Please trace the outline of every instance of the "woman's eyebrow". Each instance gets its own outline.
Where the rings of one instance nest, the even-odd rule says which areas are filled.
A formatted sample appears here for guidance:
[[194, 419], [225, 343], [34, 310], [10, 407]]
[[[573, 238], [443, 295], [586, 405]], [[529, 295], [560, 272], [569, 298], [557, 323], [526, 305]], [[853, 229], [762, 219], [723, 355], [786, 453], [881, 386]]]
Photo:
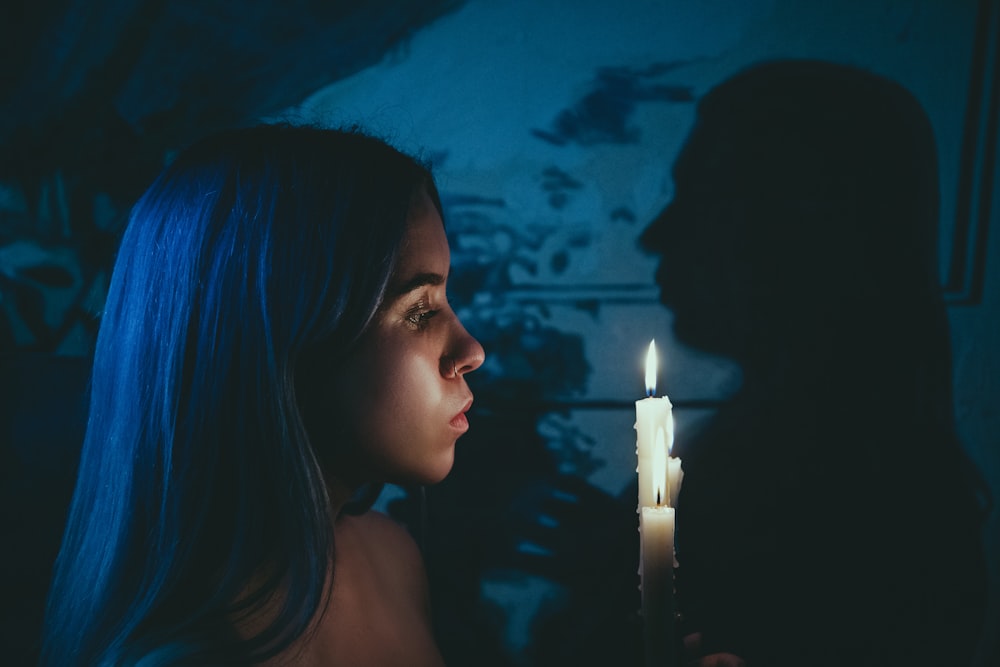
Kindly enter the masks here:
[[441, 274], [430, 272], [416, 274], [400, 284], [393, 287], [391, 293], [395, 296], [401, 296], [421, 287], [426, 286], [437, 286], [445, 283], [445, 276]]

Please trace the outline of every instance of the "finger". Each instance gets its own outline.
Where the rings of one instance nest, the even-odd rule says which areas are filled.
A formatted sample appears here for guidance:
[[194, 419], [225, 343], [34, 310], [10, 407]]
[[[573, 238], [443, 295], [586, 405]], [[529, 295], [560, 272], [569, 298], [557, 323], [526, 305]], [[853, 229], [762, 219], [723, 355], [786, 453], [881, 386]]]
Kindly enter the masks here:
[[730, 653], [717, 653], [706, 656], [691, 664], [697, 667], [746, 667], [745, 661], [740, 657]]

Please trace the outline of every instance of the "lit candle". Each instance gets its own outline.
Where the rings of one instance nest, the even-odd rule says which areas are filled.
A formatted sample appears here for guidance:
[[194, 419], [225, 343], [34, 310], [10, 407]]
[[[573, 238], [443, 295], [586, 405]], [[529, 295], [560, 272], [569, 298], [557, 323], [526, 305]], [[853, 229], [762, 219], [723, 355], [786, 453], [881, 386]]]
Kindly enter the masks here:
[[[636, 416], [635, 429], [637, 433], [637, 443], [638, 503], [637, 512], [642, 507], [651, 507], [658, 504], [654, 498], [652, 468], [654, 441], [658, 429], [663, 429], [668, 448], [672, 447], [673, 439], [673, 428], [672, 405], [667, 396], [655, 397], [657, 366], [657, 358], [654, 341], [650, 342], [647, 354], [645, 368], [646, 398], [636, 401]], [[664, 478], [660, 483], [666, 488], [668, 481]], [[664, 498], [669, 498], [669, 492]]]
[[641, 585], [645, 659], [647, 667], [671, 667], [676, 664], [673, 579], [675, 509], [661, 503], [668, 497], [665, 486], [667, 463], [667, 454], [663, 428], [658, 430], [651, 469], [656, 505], [642, 507], [640, 512], [641, 556]]

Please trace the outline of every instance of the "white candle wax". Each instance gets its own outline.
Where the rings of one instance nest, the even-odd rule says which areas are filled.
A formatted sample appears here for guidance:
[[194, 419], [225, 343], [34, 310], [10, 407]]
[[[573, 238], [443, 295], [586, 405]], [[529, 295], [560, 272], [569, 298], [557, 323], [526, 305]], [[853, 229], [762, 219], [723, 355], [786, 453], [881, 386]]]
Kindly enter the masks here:
[[642, 538], [641, 573], [642, 608], [646, 665], [660, 667], [673, 665], [675, 637], [673, 579], [673, 546], [675, 511], [672, 507], [660, 506], [656, 507], [642, 507], [640, 515], [640, 530]]
[[[652, 395], [655, 393], [657, 361], [654, 342], [651, 341], [646, 358], [645, 379], [648, 397], [636, 401], [636, 416], [635, 429], [637, 433], [636, 447], [638, 482], [638, 508], [654, 506], [658, 504], [654, 496], [652, 470], [654, 449], [658, 431], [662, 430], [668, 450], [673, 444], [673, 432], [672, 404], [667, 396], [657, 398]], [[667, 482], [665, 478], [660, 484], [666, 489]]]
[[675, 508], [683, 477], [683, 471], [680, 457], [668, 457], [667, 485], [668, 491], [668, 505]]
[[660, 398], [647, 398], [636, 401], [636, 410], [638, 494], [638, 507], [651, 507], [657, 504], [654, 495], [651, 472], [655, 439], [657, 431], [664, 432], [663, 425], [668, 421], [672, 407], [668, 398], [664, 396]]

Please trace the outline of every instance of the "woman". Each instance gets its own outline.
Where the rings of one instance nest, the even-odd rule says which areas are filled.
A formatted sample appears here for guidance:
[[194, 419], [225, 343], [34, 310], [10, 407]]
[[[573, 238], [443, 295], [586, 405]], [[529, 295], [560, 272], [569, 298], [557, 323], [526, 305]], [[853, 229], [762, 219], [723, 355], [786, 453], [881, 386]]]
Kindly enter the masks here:
[[461, 324], [445, 298], [450, 257], [437, 192], [429, 172], [416, 161], [361, 133], [286, 126], [265, 126], [222, 133], [182, 152], [134, 207], [116, 263], [95, 351], [90, 414], [75, 493], [49, 597], [43, 654], [46, 665], [301, 664], [437, 665], [442, 663], [430, 629], [426, 584], [418, 550], [403, 528], [373, 512], [353, 516], [343, 510], [358, 492], [385, 482], [435, 483], [447, 474], [473, 398], [463, 377], [483, 363], [483, 349]]

